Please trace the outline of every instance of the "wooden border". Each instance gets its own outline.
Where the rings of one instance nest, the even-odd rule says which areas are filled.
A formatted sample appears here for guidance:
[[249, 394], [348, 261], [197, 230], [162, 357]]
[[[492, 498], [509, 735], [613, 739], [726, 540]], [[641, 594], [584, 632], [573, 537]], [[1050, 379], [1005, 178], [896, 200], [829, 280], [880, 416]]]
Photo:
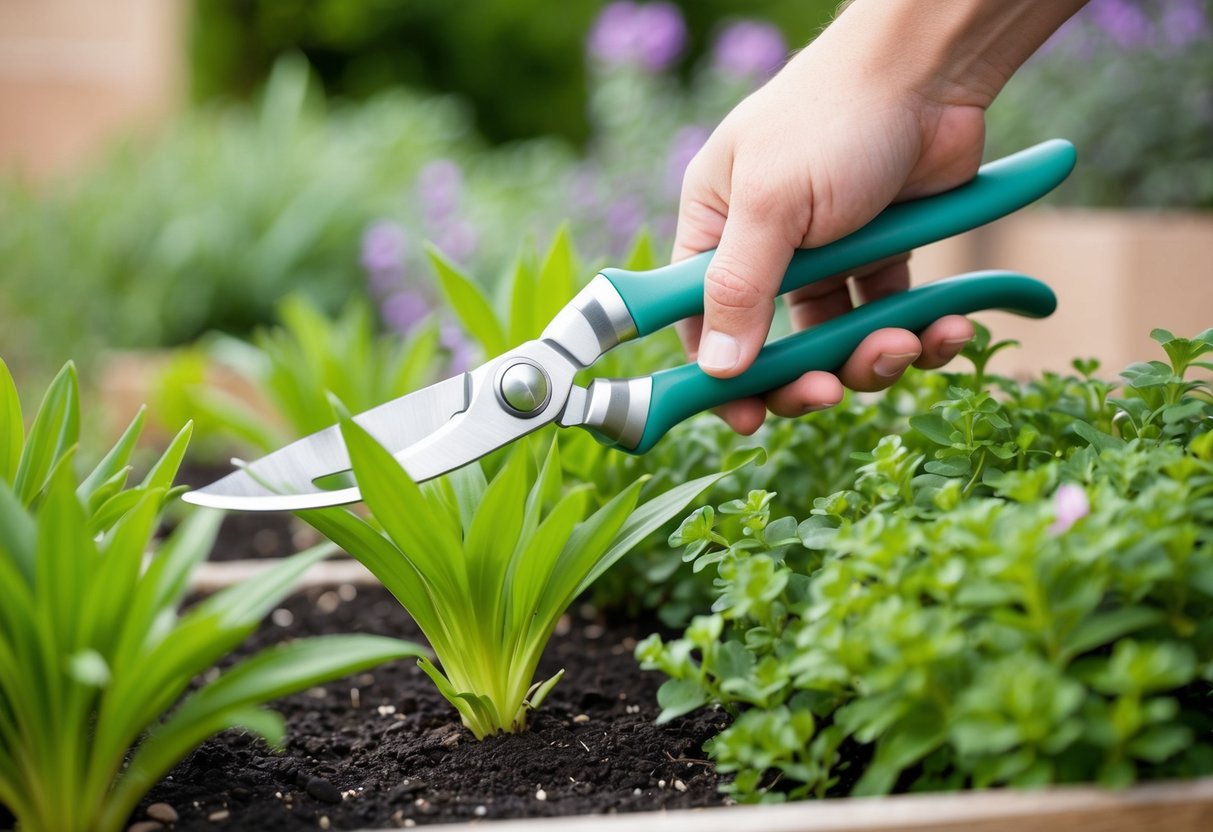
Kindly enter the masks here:
[[[744, 806], [708, 809], [498, 821], [487, 824], [491, 832], [553, 832], [805, 832], [926, 832], [1141, 832], [1209, 832], [1213, 827], [1213, 777], [1191, 781], [1144, 784], [1117, 793], [1092, 787], [1061, 787], [1037, 791], [1000, 790], [807, 801], [768, 806]], [[444, 832], [485, 832], [485, 822], [441, 826]]]

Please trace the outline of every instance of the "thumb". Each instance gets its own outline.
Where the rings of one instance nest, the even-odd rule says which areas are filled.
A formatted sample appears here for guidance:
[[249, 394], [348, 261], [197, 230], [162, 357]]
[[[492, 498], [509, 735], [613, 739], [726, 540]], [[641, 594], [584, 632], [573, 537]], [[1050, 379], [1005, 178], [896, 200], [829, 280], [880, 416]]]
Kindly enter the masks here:
[[730, 377], [740, 374], [751, 364], [766, 340], [773, 316], [774, 301], [796, 246], [787, 232], [788, 224], [769, 200], [743, 197], [736, 190], [719, 244], [705, 275], [704, 323], [697, 360], [704, 372], [719, 377]]

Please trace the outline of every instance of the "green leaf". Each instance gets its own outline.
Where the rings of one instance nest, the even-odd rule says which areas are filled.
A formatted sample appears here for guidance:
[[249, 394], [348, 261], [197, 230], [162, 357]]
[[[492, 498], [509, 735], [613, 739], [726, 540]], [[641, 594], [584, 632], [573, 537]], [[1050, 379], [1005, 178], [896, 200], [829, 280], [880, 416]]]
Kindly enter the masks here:
[[1124, 445], [1124, 441], [1118, 438], [1102, 432], [1085, 422], [1075, 421], [1072, 425], [1074, 432], [1089, 443], [1093, 447], [1099, 451], [1118, 448]]
[[949, 447], [953, 444], [952, 436], [956, 429], [938, 413], [929, 413], [913, 416], [909, 420], [911, 427], [938, 445]]
[[1141, 629], [1162, 623], [1164, 616], [1162, 611], [1141, 606], [1126, 606], [1106, 612], [1094, 614], [1082, 621], [1069, 635], [1065, 641], [1065, 649], [1068, 656], [1073, 657], [1114, 642], [1120, 638]]
[[567, 223], [561, 225], [543, 261], [535, 287], [535, 293], [532, 304], [536, 309], [538, 320], [543, 324], [555, 317], [564, 305], [570, 301], [576, 292], [579, 281], [577, 277], [577, 263]]
[[128, 468], [128, 462], [140, 435], [145, 419], [145, 408], [141, 406], [133, 419], [118, 441], [85, 479], [77, 489], [78, 498], [90, 505], [96, 491], [123, 471]]
[[78, 389], [75, 367], [70, 361], [56, 376], [48, 388], [29, 433], [14, 480], [14, 489], [21, 502], [28, 506], [43, 489], [52, 470], [62, 457], [77, 442], [79, 430]]
[[686, 679], [669, 679], [658, 688], [657, 701], [662, 710], [656, 720], [657, 724], [664, 724], [704, 706], [708, 701], [707, 693], [697, 681]]
[[427, 246], [427, 254], [438, 276], [440, 286], [444, 296], [470, 335], [481, 345], [486, 358], [494, 357], [506, 351], [508, 347], [504, 333], [486, 296], [472, 281], [464, 276], [432, 246]]
[[364, 500], [386, 532], [403, 554], [440, 596], [442, 606], [450, 605], [467, 596], [468, 583], [461, 542], [455, 538], [445, 524], [428, 519], [433, 513], [431, 504], [393, 456], [362, 428], [350, 419], [342, 417], [341, 428], [357, 482]]
[[176, 435], [162, 455], [149, 471], [142, 482], [142, 486], [146, 488], [158, 488], [167, 491], [171, 488], [192, 435], [193, 425], [190, 421]]
[[17, 472], [24, 443], [24, 425], [20, 402], [15, 383], [5, 362], [0, 358], [0, 478], [9, 484], [13, 482]]

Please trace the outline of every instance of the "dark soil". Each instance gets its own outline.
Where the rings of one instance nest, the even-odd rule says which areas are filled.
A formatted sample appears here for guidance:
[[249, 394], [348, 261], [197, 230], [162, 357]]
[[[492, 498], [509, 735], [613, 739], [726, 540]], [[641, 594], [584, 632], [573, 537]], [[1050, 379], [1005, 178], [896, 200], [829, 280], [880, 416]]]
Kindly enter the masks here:
[[[524, 733], [476, 741], [413, 661], [399, 662], [277, 702], [288, 726], [287, 748], [279, 755], [246, 734], [230, 731], [205, 743], [152, 790], [133, 820], [143, 819], [146, 805], [166, 801], [178, 811], [183, 830], [247, 829], [266, 830], [385, 828], [480, 818], [509, 818], [686, 808], [724, 804], [718, 778], [703, 756], [702, 743], [725, 726], [723, 714], [709, 710], [657, 727], [655, 695], [661, 675], [640, 671], [631, 654], [636, 641], [659, 627], [651, 622], [604, 623], [592, 609], [583, 609], [553, 638], [538, 672], [543, 679], [563, 667], [566, 673]], [[291, 638], [324, 633], [361, 631], [419, 639], [415, 624], [383, 588], [345, 588], [294, 595], [244, 647], [245, 653]]]
[[[209, 559], [215, 561], [225, 561], [274, 557], [285, 557], [321, 542], [322, 538], [313, 529], [287, 512], [228, 512], [221, 526], [218, 538]], [[231, 466], [204, 465], [187, 461], [179, 471], [175, 484], [196, 488], [208, 485], [231, 472]]]

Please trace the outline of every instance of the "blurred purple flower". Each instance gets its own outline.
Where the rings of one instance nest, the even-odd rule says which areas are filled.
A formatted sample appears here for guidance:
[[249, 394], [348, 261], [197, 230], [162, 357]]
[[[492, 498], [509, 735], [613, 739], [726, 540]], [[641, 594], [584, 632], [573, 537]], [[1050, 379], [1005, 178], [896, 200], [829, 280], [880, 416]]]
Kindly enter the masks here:
[[608, 231], [615, 240], [624, 243], [630, 241], [639, 230], [645, 219], [645, 211], [643, 203], [637, 196], [625, 196], [618, 199], [609, 206], [606, 216], [606, 223]]
[[479, 242], [479, 236], [472, 224], [457, 218], [453, 218], [445, 221], [433, 235], [434, 245], [444, 254], [456, 262], [463, 264], [475, 253]]
[[454, 213], [458, 206], [463, 184], [463, 174], [458, 164], [448, 159], [438, 159], [425, 165], [418, 174], [417, 185], [418, 196], [427, 219], [433, 222], [440, 222]]
[[680, 10], [670, 2], [635, 3], [628, 0], [618, 0], [605, 7], [598, 17], [589, 35], [587, 44], [590, 54], [607, 65], [636, 65], [653, 72], [661, 71], [671, 65], [681, 54], [686, 42], [686, 26]]
[[1149, 19], [1143, 11], [1130, 0], [1093, 0], [1087, 8], [1092, 20], [1113, 42], [1122, 47], [1131, 48], [1149, 45], [1153, 39], [1153, 28]]
[[407, 235], [401, 224], [388, 220], [381, 220], [373, 223], [366, 229], [362, 237], [360, 263], [374, 281], [376, 277], [389, 276], [396, 279], [403, 276], [405, 255], [407, 246]]
[[406, 332], [410, 330], [430, 313], [431, 307], [427, 298], [419, 292], [408, 290], [402, 290], [391, 295], [382, 303], [381, 312], [384, 321], [389, 327], [398, 332]]
[[449, 371], [453, 374], [464, 372], [471, 367], [474, 356], [474, 349], [461, 327], [451, 322], [444, 322], [440, 328], [440, 345], [450, 353], [450, 360]]
[[664, 188], [669, 195], [677, 196], [680, 192], [683, 179], [687, 166], [706, 142], [711, 131], [704, 127], [692, 124], [681, 127], [673, 137], [667, 160]]
[[1167, 6], [1162, 16], [1161, 27], [1167, 42], [1174, 47], [1183, 47], [1209, 37], [1209, 23], [1202, 0], [1172, 0]]
[[730, 25], [720, 34], [713, 48], [713, 65], [719, 71], [729, 76], [743, 78], [768, 78], [781, 66], [787, 55], [788, 47], [780, 30], [772, 24], [757, 20], [740, 20]]
[[1055, 522], [1049, 528], [1050, 533], [1056, 535], [1064, 533], [1070, 529], [1077, 521], [1088, 514], [1090, 510], [1089, 500], [1084, 489], [1080, 486], [1070, 483], [1064, 483], [1058, 487], [1054, 495]]

